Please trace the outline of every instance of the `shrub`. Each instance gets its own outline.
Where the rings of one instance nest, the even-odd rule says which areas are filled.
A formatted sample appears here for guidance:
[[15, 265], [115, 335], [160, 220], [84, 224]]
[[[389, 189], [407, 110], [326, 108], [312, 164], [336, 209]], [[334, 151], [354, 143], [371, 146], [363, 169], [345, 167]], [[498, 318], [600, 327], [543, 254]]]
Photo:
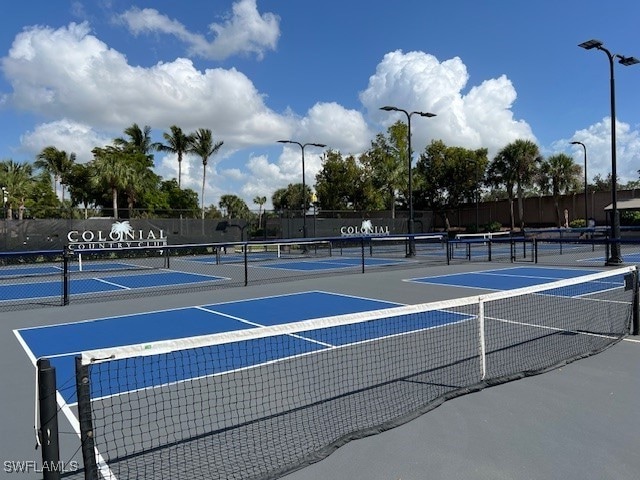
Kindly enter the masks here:
[[636, 225], [640, 225], [640, 212], [636, 211], [624, 211], [620, 213], [620, 221], [622, 225], [627, 225], [631, 226]]
[[495, 221], [486, 225], [485, 228], [487, 232], [497, 232], [501, 231], [502, 227], [502, 223]]
[[575, 219], [569, 223], [569, 226], [572, 228], [585, 228], [586, 226], [586, 221], [583, 219]]

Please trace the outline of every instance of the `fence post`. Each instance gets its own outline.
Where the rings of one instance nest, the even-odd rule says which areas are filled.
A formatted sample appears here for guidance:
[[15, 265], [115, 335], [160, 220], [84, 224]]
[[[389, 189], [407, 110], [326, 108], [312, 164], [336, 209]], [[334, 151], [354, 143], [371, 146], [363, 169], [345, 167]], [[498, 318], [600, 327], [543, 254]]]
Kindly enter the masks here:
[[449, 265], [450, 265], [450, 248], [451, 248], [448, 235], [444, 236], [443, 237], [445, 244], [446, 264]]
[[244, 255], [244, 286], [248, 286], [248, 250], [249, 248], [248, 243], [245, 242], [243, 245]]
[[70, 299], [70, 294], [69, 290], [70, 282], [69, 259], [73, 254], [71, 247], [67, 245], [63, 251], [63, 296], [62, 303], [64, 306], [69, 305]]

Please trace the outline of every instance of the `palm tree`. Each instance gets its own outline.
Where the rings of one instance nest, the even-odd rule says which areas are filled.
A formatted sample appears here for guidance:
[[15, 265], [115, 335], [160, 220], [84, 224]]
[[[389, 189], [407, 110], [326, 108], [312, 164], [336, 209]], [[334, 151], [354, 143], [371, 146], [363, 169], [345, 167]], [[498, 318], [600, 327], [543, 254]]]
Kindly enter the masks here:
[[209, 129], [200, 128], [193, 134], [188, 151], [198, 156], [202, 159], [203, 169], [201, 201], [202, 219], [204, 219], [205, 213], [205, 198], [204, 194], [205, 190], [206, 168], [209, 157], [217, 153], [223, 144], [222, 140], [214, 144], [212, 137], [212, 131]]
[[181, 164], [183, 159], [183, 155], [188, 152], [192, 139], [192, 135], [184, 134], [181, 128], [175, 125], [170, 126], [171, 133], [163, 132], [163, 137], [167, 144], [155, 143], [151, 146], [156, 150], [162, 152], [176, 154], [178, 162], [178, 188], [181, 188]]
[[108, 188], [111, 194], [114, 219], [118, 219], [118, 192], [126, 187], [130, 176], [130, 167], [125, 160], [125, 154], [119, 149], [112, 146], [108, 146], [104, 148], [95, 148], [92, 152], [94, 155], [94, 159], [91, 164], [92, 170], [91, 182], [98, 188]]
[[151, 191], [158, 186], [160, 178], [149, 168], [145, 166], [139, 161], [127, 159], [126, 163], [127, 167], [124, 172], [124, 176], [122, 179], [122, 188], [127, 198], [127, 205], [130, 218], [133, 216], [133, 210], [135, 205], [146, 192]]
[[487, 173], [488, 182], [492, 187], [497, 188], [504, 185], [506, 191], [509, 204], [510, 222], [510, 227], [512, 230], [515, 228], [514, 203], [515, 196], [514, 191], [516, 181], [515, 177], [515, 173], [511, 166], [513, 155], [510, 150], [512, 147], [508, 146], [500, 150], [489, 166]]
[[538, 147], [533, 141], [520, 139], [513, 142], [514, 148], [516, 153], [515, 164], [516, 189], [518, 200], [518, 210], [520, 222], [520, 228], [524, 229], [524, 189], [532, 184], [538, 169], [538, 166], [542, 160]]
[[272, 195], [272, 201], [273, 209], [279, 212], [281, 212], [291, 206], [288, 203], [287, 188], [278, 188]]
[[95, 200], [94, 195], [94, 191], [91, 184], [91, 171], [88, 164], [74, 164], [68, 174], [68, 184], [72, 205], [82, 204], [84, 211], [84, 218], [88, 218], [88, 208], [90, 203]]
[[7, 218], [12, 218], [13, 212], [13, 206], [14, 202], [18, 202], [18, 219], [23, 220], [26, 199], [31, 189], [32, 183], [32, 168], [31, 164], [26, 163], [17, 163], [12, 160], [0, 162], [0, 175], [3, 180], [3, 185], [8, 193], [7, 210]]
[[249, 210], [244, 200], [236, 195], [230, 194], [225, 194], [227, 195], [222, 195], [218, 204], [220, 208], [225, 214], [227, 218], [244, 219], [248, 218]]
[[65, 187], [69, 182], [69, 176], [72, 169], [75, 164], [76, 158], [76, 154], [72, 152], [68, 157], [66, 155], [63, 159], [60, 172], [61, 196], [61, 201], [64, 202], [65, 192]]
[[[538, 146], [533, 142], [529, 140], [518, 139], [504, 147], [498, 154], [489, 170], [489, 175], [499, 175], [491, 182], [506, 185], [510, 201], [512, 202], [513, 196], [513, 189], [515, 186], [518, 203], [518, 209], [520, 224], [520, 228], [524, 228], [524, 189], [532, 184], [537, 172], [538, 165], [542, 159], [539, 153]], [[512, 222], [512, 228], [514, 227], [513, 214], [511, 214]]]
[[266, 203], [266, 196], [255, 196], [253, 200], [254, 204], [257, 204], [259, 207], [258, 228], [259, 229], [261, 228], [262, 210], [263, 205]]
[[[553, 197], [557, 223], [558, 227], [562, 226], [562, 221], [559, 204], [560, 196], [568, 193], [576, 188], [580, 182], [580, 177], [582, 173], [582, 167], [574, 162], [573, 158], [563, 153], [552, 156], [541, 163], [538, 178], [538, 183], [542, 191], [546, 194], [551, 193]], [[585, 226], [587, 220], [585, 218]]]
[[135, 123], [123, 131], [129, 138], [128, 140], [120, 137], [113, 140], [114, 145], [121, 148], [125, 151], [131, 153], [138, 153], [143, 154], [146, 158], [147, 162], [146, 166], [150, 167], [153, 166], [153, 156], [149, 153], [152, 149], [151, 134], [150, 136], [151, 126], [145, 126], [143, 130]]
[[54, 180], [54, 190], [57, 196], [57, 186], [59, 181], [62, 187], [61, 200], [64, 201], [64, 185], [67, 183], [66, 178], [72, 166], [75, 162], [76, 155], [72, 152], [69, 156], [65, 151], [60, 150], [53, 146], [47, 146], [38, 154], [33, 166], [44, 170], [53, 176]]

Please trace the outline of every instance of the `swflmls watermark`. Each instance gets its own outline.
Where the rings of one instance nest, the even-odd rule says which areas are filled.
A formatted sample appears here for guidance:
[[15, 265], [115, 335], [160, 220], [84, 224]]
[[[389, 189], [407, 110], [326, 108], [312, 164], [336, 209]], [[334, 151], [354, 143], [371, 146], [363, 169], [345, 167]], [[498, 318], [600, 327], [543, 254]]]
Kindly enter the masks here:
[[45, 462], [41, 463], [34, 460], [5, 460], [3, 463], [3, 471], [6, 473], [20, 474], [33, 473], [40, 474], [38, 473], [55, 472], [63, 473], [74, 472], [80, 469], [78, 461], [63, 462], [65, 461], [51, 462]]

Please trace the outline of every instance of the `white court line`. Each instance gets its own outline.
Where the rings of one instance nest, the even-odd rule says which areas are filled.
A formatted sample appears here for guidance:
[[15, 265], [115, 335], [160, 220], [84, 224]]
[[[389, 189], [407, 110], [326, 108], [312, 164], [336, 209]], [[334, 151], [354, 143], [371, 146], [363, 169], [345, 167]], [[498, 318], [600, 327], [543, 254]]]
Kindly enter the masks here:
[[110, 285], [126, 290], [131, 290], [131, 287], [128, 287], [112, 282], [102, 279], [93, 277], [92, 280], [95, 280], [102, 283]]

